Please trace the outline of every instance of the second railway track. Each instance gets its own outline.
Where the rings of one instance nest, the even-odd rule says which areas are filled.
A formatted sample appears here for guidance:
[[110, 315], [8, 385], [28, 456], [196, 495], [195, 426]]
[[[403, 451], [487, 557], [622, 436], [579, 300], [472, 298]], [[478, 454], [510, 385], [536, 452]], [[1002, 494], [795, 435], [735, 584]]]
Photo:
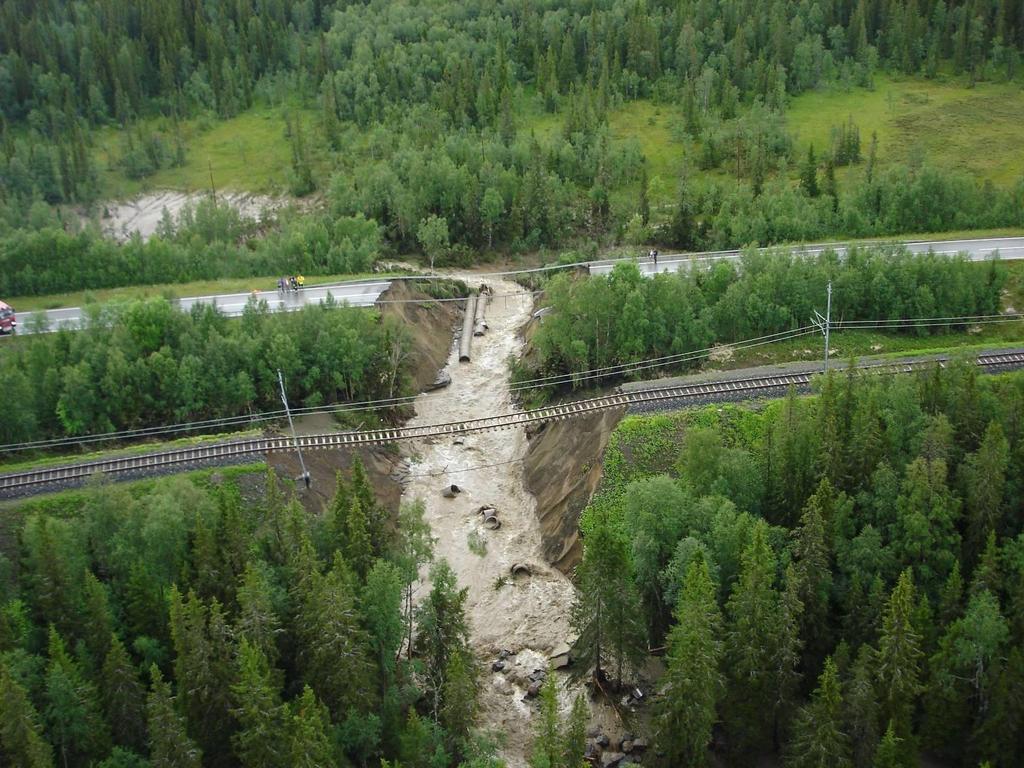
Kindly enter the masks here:
[[[818, 372], [795, 372], [757, 377], [648, 389], [604, 396], [536, 409], [465, 421], [412, 427], [309, 435], [296, 439], [302, 450], [317, 450], [467, 434], [568, 419], [607, 409], [698, 399], [757, 394], [792, 387], [806, 387]], [[75, 484], [97, 473], [116, 475], [156, 472], [180, 466], [238, 461], [247, 457], [294, 449], [295, 441], [285, 437], [261, 437], [140, 455], [99, 460], [36, 470], [0, 475], [0, 497], [18, 496], [44, 487]], [[979, 355], [977, 365], [987, 372], [1024, 367], [1024, 350]], [[873, 373], [905, 373], [946, 365], [948, 358], [860, 366], [858, 370]]]

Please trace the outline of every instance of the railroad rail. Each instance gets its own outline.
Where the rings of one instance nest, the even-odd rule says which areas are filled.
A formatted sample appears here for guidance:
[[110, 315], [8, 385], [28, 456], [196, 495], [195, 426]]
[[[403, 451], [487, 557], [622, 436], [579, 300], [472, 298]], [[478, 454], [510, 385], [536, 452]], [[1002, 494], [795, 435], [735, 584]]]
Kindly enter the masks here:
[[[311, 435], [297, 437], [298, 446], [304, 450], [319, 450], [429, 438], [457, 436], [477, 432], [509, 429], [527, 425], [570, 419], [603, 410], [676, 400], [746, 396], [792, 387], [806, 387], [819, 372], [807, 371], [641, 390], [615, 394], [541, 408], [458, 422], [396, 428]], [[261, 437], [132, 456], [112, 458], [23, 472], [0, 475], [0, 496], [14, 495], [39, 486], [75, 483], [98, 473], [112, 474], [143, 473], [186, 465], [236, 460], [255, 455], [295, 450], [293, 439], [283, 437]], [[948, 364], [948, 356], [930, 359], [859, 366], [861, 372], [884, 374], [908, 373]], [[975, 362], [986, 372], [1024, 367], [1024, 350], [981, 354]]]

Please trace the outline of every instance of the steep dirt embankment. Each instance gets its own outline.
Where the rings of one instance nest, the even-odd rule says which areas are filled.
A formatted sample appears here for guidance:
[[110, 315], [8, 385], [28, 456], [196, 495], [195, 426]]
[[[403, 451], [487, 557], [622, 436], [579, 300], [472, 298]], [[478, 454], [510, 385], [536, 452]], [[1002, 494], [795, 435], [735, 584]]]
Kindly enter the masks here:
[[[382, 315], [398, 317], [412, 338], [406, 364], [416, 392], [422, 392], [433, 384], [439, 371], [446, 365], [453, 342], [453, 330], [459, 322], [459, 312], [455, 302], [436, 302], [408, 281], [395, 281], [380, 299], [404, 302], [380, 305]], [[358, 447], [338, 450], [307, 452], [304, 457], [312, 482], [309, 491], [303, 490], [300, 495], [306, 508], [315, 515], [322, 512], [333, 496], [337, 471], [348, 477], [355, 455], [360, 457], [379, 499], [393, 514], [397, 512], [403, 491], [402, 480], [404, 461], [396, 450], [379, 447]], [[297, 478], [301, 476], [299, 460], [293, 451], [269, 454], [266, 461], [281, 477]], [[327, 414], [316, 414], [295, 419], [298, 434], [316, 434], [336, 430], [339, 425]]]
[[438, 302], [416, 288], [415, 282], [400, 280], [392, 282], [388, 290], [381, 294], [379, 307], [383, 315], [395, 317], [403, 323], [412, 340], [408, 369], [412, 375], [416, 391], [421, 392], [431, 387], [440, 371], [446, 366], [453, 342], [453, 336], [461, 317], [457, 302]]
[[526, 486], [536, 499], [536, 513], [540, 522], [544, 559], [564, 573], [569, 573], [579, 563], [582, 553], [578, 526], [580, 514], [589, 502], [601, 479], [603, 455], [612, 432], [625, 412], [625, 407], [596, 413], [583, 417], [546, 424], [531, 436], [524, 465]]

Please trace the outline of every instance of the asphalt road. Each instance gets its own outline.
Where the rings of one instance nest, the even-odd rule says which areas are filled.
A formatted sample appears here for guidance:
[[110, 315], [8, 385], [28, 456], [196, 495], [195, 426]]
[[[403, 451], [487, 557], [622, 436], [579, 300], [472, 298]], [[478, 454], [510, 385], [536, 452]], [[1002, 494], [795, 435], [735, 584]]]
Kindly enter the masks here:
[[[1024, 237], [999, 237], [968, 240], [922, 241], [902, 243], [913, 253], [927, 253], [931, 248], [935, 253], [951, 255], [964, 252], [974, 261], [983, 261], [998, 250], [1000, 258], [1005, 260], [1024, 259]], [[638, 258], [637, 265], [644, 274], [652, 274], [656, 272], [670, 272], [695, 263], [704, 263], [726, 260], [738, 260], [742, 257], [739, 250], [684, 254], [659, 254], [657, 267], [645, 256]], [[790, 246], [793, 252], [813, 256], [832, 248], [842, 255], [847, 249], [847, 244], [832, 243]], [[598, 275], [609, 273], [623, 259], [589, 262], [590, 273]]]
[[[390, 285], [390, 281], [365, 281], [363, 282], [310, 286], [296, 292], [288, 291], [283, 294], [273, 291], [264, 291], [254, 294], [259, 300], [267, 302], [271, 311], [294, 311], [308, 304], [322, 303], [330, 293], [337, 302], [347, 302], [350, 306], [365, 307], [372, 306], [378, 298]], [[21, 312], [17, 314], [19, 335], [33, 333], [35, 324], [34, 316], [40, 314], [45, 315], [46, 331], [55, 331], [61, 328], [77, 329], [81, 325], [84, 312], [81, 307], [45, 311], [41, 313]], [[230, 316], [240, 316], [252, 296], [249, 292], [185, 298], [178, 299], [180, 309], [187, 312], [194, 306], [200, 304], [210, 304], [218, 307], [223, 314]]]

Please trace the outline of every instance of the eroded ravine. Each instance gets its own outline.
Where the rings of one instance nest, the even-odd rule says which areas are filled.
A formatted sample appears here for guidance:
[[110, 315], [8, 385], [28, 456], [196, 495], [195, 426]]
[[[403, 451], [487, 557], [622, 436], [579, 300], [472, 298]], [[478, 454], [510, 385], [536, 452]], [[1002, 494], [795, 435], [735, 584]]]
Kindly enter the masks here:
[[[410, 446], [410, 473], [403, 499], [421, 498], [425, 502], [426, 516], [436, 538], [435, 555], [447, 559], [457, 575], [460, 585], [469, 589], [467, 608], [474, 648], [484, 666], [480, 697], [480, 722], [507, 735], [503, 755], [511, 768], [526, 766], [526, 754], [532, 739], [531, 704], [524, 700], [527, 674], [545, 666], [550, 653], [570, 638], [568, 618], [574, 589], [567, 577], [544, 561], [534, 497], [523, 487], [523, 460], [528, 445], [523, 428], [417, 442]], [[517, 410], [509, 393], [508, 360], [519, 353], [522, 342], [518, 331], [529, 319], [533, 299], [514, 283], [491, 281], [495, 296], [487, 309], [488, 334], [473, 339], [472, 361], [460, 364], [455, 348], [446, 367], [451, 376], [450, 387], [417, 397], [411, 426], [479, 418]], [[484, 505], [494, 506], [502, 526], [495, 531], [487, 528], [477, 510]], [[503, 672], [492, 673], [490, 663], [503, 649], [512, 653]], [[454, 483], [463, 490], [453, 498], [443, 498], [440, 489]], [[527, 565], [529, 575], [512, 576], [513, 565]], [[469, 544], [472, 536], [478, 541], [472, 550]], [[479, 555], [481, 542], [487, 551]]]

